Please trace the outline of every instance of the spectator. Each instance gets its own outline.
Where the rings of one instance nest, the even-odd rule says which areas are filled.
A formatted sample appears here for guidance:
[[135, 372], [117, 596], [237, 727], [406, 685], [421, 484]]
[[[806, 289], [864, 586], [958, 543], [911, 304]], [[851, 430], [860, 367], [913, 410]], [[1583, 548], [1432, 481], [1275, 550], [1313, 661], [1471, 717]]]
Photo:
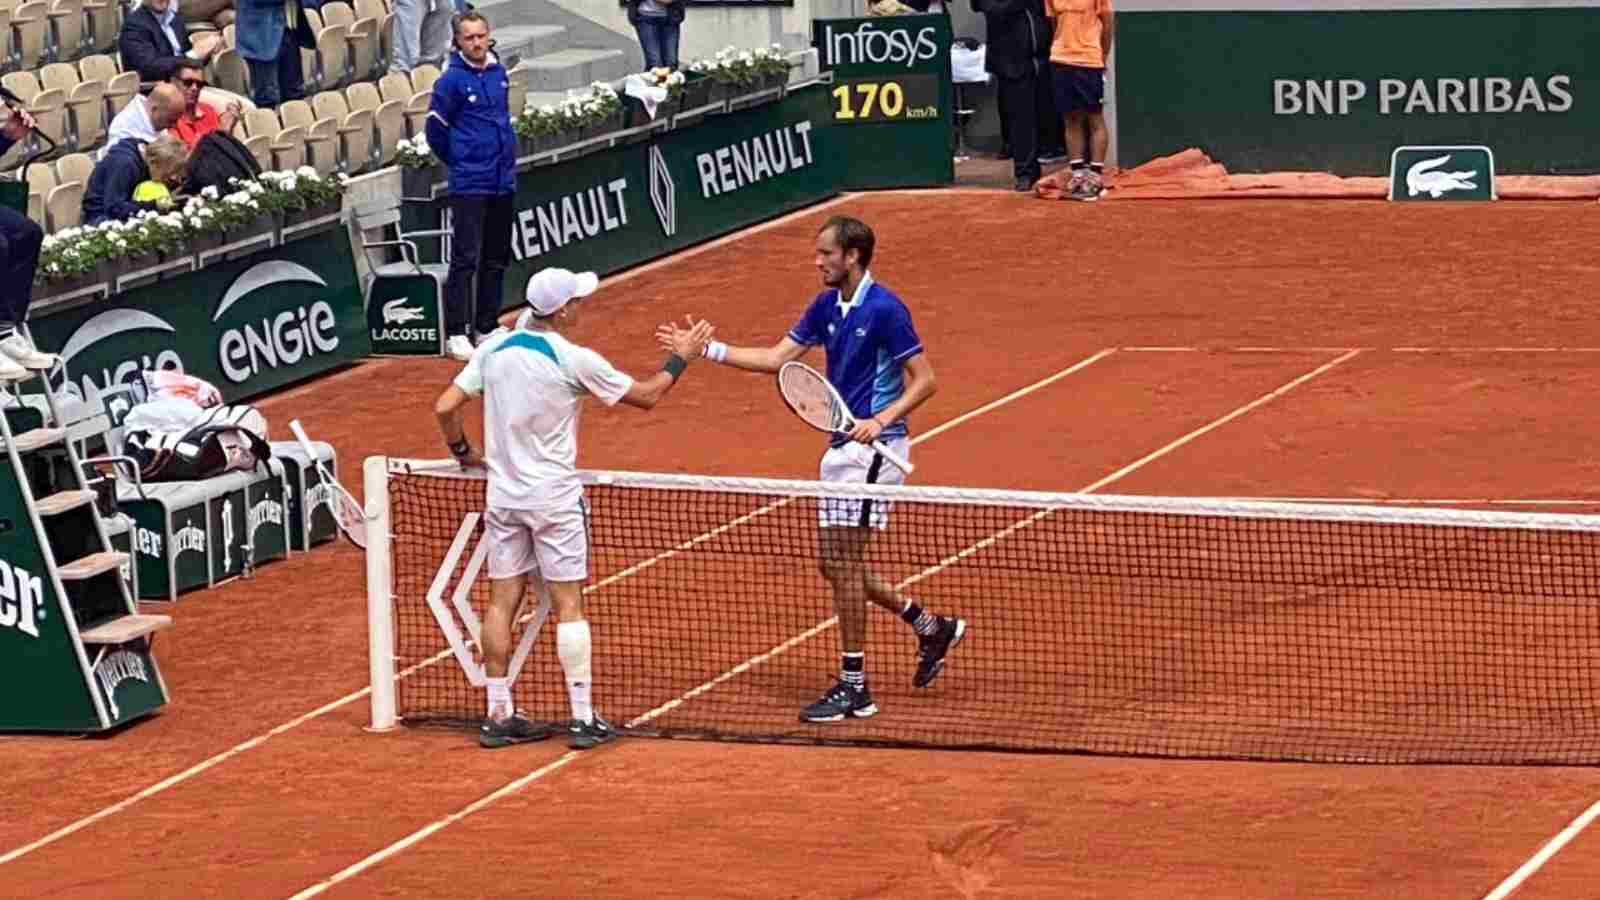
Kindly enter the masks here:
[[433, 87], [426, 127], [427, 144], [448, 168], [448, 184], [453, 234], [452, 257], [445, 287], [447, 354], [464, 361], [471, 358], [473, 347], [468, 328], [484, 336], [495, 330], [503, 296], [504, 273], [511, 256], [517, 142], [511, 128], [508, 104], [509, 82], [507, 73], [490, 51], [490, 27], [483, 14], [473, 11], [455, 17], [454, 40], [457, 50]]
[[164, 134], [148, 143], [132, 138], [126, 139], [112, 146], [92, 171], [83, 199], [83, 220], [86, 225], [96, 225], [106, 221], [125, 220], [145, 209], [154, 208], [155, 204], [134, 200], [135, 192], [146, 182], [152, 181], [172, 187], [182, 184], [187, 163], [188, 149], [176, 135]]
[[125, 18], [119, 35], [118, 46], [124, 70], [137, 70], [143, 82], [166, 81], [167, 73], [162, 67], [164, 61], [176, 56], [183, 56], [204, 64], [222, 47], [221, 35], [216, 32], [202, 32], [192, 41], [178, 12], [178, 0], [145, 0]]
[[453, 0], [392, 0], [390, 7], [393, 17], [393, 45], [389, 71], [407, 74], [419, 64], [443, 65], [449, 52], [452, 33], [452, 16], [459, 11]]
[[1053, 88], [1057, 108], [1064, 116], [1065, 138], [1072, 168], [1066, 195], [1074, 200], [1098, 200], [1103, 190], [1103, 171], [1108, 139], [1103, 110], [1105, 65], [1111, 51], [1113, 32], [1113, 14], [1110, 0], [1045, 0], [1048, 14], [1055, 20], [1055, 32], [1050, 54]]
[[[54, 357], [39, 352], [16, 327], [25, 322], [32, 297], [33, 282], [44, 235], [41, 226], [10, 207], [0, 206], [0, 276], [9, 287], [0, 301], [0, 359], [0, 378], [16, 379], [25, 376], [27, 368], [48, 368], [54, 363]], [[25, 138], [35, 125], [32, 117], [23, 109], [0, 106], [4, 122], [0, 127], [0, 156]], [[16, 102], [7, 91], [7, 101]]]
[[241, 109], [238, 103], [233, 103], [219, 113], [214, 107], [200, 101], [202, 92], [207, 86], [203, 67], [190, 61], [182, 61], [178, 65], [170, 83], [181, 91], [184, 99], [184, 108], [177, 118], [172, 130], [192, 150], [205, 135], [218, 130], [231, 133], [239, 118]]
[[256, 105], [266, 108], [275, 108], [283, 101], [305, 98], [304, 79], [299, 49], [314, 49], [316, 37], [307, 20], [301, 0], [238, 0], [236, 26], [237, 49], [246, 62]]
[[148, 96], [136, 96], [128, 104], [112, 121], [108, 132], [107, 147], [101, 153], [100, 158], [104, 159], [109, 153], [111, 147], [127, 139], [133, 139], [143, 142], [153, 141], [159, 133], [173, 127], [185, 109], [184, 94], [175, 86], [169, 82], [155, 86]]
[[626, 0], [628, 19], [635, 29], [644, 55], [646, 69], [665, 68], [677, 70], [679, 63], [680, 27], [685, 15], [685, 0]]
[[984, 15], [987, 33], [985, 68], [996, 77], [1000, 111], [1005, 121], [1005, 131], [1010, 146], [1016, 191], [1031, 192], [1040, 175], [1038, 111], [1040, 94], [1049, 90], [1048, 72], [1049, 44], [1042, 0], [971, 0], [973, 10]]

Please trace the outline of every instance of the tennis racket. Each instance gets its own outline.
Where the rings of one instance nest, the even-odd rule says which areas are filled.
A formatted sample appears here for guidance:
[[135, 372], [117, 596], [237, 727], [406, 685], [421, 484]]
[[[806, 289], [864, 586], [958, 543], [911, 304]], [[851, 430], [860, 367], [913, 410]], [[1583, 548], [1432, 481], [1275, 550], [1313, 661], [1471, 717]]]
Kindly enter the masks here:
[[362, 549], [366, 548], [366, 524], [369, 520], [362, 506], [344, 487], [337, 479], [333, 478], [317, 455], [298, 419], [289, 421], [290, 428], [303, 450], [319, 472], [323, 484], [329, 488], [328, 505], [338, 527], [351, 542]]
[[[829, 433], [847, 434], [854, 429], [857, 423], [842, 398], [825, 377], [799, 361], [791, 361], [784, 364], [778, 372], [778, 383], [781, 396], [789, 407], [802, 421], [821, 431]], [[915, 470], [911, 463], [887, 447], [882, 441], [874, 440], [870, 446], [908, 476]]]

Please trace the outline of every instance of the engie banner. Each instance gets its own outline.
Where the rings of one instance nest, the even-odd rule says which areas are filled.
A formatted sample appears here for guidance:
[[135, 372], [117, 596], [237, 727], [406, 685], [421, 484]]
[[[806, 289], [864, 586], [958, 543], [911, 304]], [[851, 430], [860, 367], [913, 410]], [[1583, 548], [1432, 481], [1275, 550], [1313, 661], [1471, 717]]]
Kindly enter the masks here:
[[368, 356], [371, 348], [350, 242], [341, 224], [329, 230], [239, 258], [34, 319], [30, 326], [41, 349], [63, 355], [72, 384], [63, 388], [97, 404], [100, 389], [116, 383], [136, 369], [174, 368], [212, 382], [230, 403]]
[[1483, 145], [1491, 148], [1502, 174], [1567, 174], [1600, 172], [1600, 6], [1517, 4], [1407, 4], [1407, 8], [1316, 8], [1327, 3], [1281, 4], [1239, 2], [1184, 9], [1182, 3], [1142, 0], [1117, 7], [1115, 77], [1119, 163], [1127, 167], [1194, 146], [1236, 172], [1304, 170], [1350, 175], [1384, 175], [1393, 149], [1405, 145]]

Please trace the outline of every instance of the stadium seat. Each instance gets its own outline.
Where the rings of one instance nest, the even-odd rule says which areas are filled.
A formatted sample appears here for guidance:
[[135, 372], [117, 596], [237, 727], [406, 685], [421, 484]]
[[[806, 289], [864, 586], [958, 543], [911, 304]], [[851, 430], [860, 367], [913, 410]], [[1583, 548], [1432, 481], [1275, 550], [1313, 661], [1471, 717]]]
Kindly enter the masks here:
[[252, 96], [248, 67], [245, 61], [235, 48], [230, 47], [219, 52], [212, 59], [210, 65], [210, 81], [217, 87], [247, 98]]
[[369, 110], [372, 114], [376, 138], [374, 158], [378, 167], [392, 163], [397, 150], [398, 141], [406, 136], [404, 105], [401, 101], [387, 101], [383, 99], [377, 86], [368, 82], [353, 85], [345, 90], [351, 110]]
[[82, 82], [97, 81], [103, 85], [103, 114], [107, 123], [126, 106], [138, 92], [140, 82], [138, 72], [119, 72], [115, 58], [108, 55], [100, 54], [85, 57], [77, 63]]
[[[85, 184], [81, 182], [73, 182], [68, 184], [58, 185], [50, 191], [46, 198], [45, 204], [48, 221], [48, 232], [53, 233], [79, 225], [82, 220], [82, 207]], [[29, 171], [45, 168], [41, 166], [32, 166]]]
[[30, 2], [19, 5], [13, 9], [11, 16], [12, 57], [14, 66], [22, 70], [35, 70], [47, 62], [48, 5], [43, 2]]
[[340, 138], [339, 123], [333, 117], [318, 117], [308, 102], [301, 100], [291, 100], [280, 105], [278, 113], [285, 129], [298, 129], [305, 148], [305, 163], [315, 168], [320, 175], [331, 175], [338, 171]]
[[344, 95], [338, 92], [328, 91], [316, 94], [312, 99], [314, 113], [317, 119], [331, 119], [335, 124], [338, 136], [339, 154], [339, 171], [353, 175], [371, 168], [374, 162], [374, 119], [375, 109], [351, 109]]
[[14, 68], [12, 59], [11, 46], [11, 15], [15, 5], [8, 0], [0, 0], [0, 72], [10, 71]]
[[28, 167], [24, 174], [29, 187], [30, 194], [37, 194], [45, 196], [62, 182], [53, 166], [37, 163]]
[[[344, 86], [350, 79], [351, 70], [350, 51], [348, 40], [348, 26], [343, 24], [314, 25], [313, 29], [316, 34], [316, 47], [314, 51], [314, 62], [317, 90], [335, 90]], [[307, 16], [314, 22], [321, 22], [320, 18], [312, 18], [313, 11], [307, 10]], [[307, 89], [310, 93], [312, 89], [308, 83]]]
[[[305, 162], [305, 131], [301, 128], [284, 128], [275, 110], [256, 108], [245, 113], [247, 145], [262, 164], [262, 169], [286, 171], [296, 169]], [[266, 142], [267, 158], [262, 161], [261, 154], [262, 141]]]
[[412, 92], [431, 92], [432, 87], [439, 77], [440, 71], [438, 67], [431, 64], [418, 65], [411, 73]]
[[89, 52], [85, 39], [83, 0], [54, 0], [47, 15], [49, 21], [53, 59], [59, 61], [75, 60]]
[[420, 92], [414, 94], [408, 99], [404, 108], [404, 114], [408, 133], [413, 138], [425, 135], [425, 122], [430, 106], [431, 92]]
[[[59, 90], [44, 90], [32, 71], [6, 73], [0, 81], [22, 101], [26, 110], [35, 118], [38, 129], [56, 141], [60, 152], [66, 152], [69, 148], [66, 143], [67, 121], [66, 105], [67, 95]], [[32, 152], [38, 139], [30, 138], [28, 152]]]
[[389, 61], [392, 57], [392, 16], [383, 0], [357, 0], [354, 4], [354, 13], [357, 20], [371, 19], [375, 24], [375, 36], [378, 47], [372, 78], [377, 78], [387, 71]]
[[61, 157], [55, 164], [56, 182], [62, 184], [78, 181], [87, 184], [95, 164], [94, 157], [86, 153], [74, 153]]
[[323, 3], [320, 10], [325, 27], [344, 26], [349, 62], [349, 74], [352, 81], [370, 80], [378, 75], [375, 69], [377, 59], [380, 54], [379, 21], [368, 18], [358, 19], [350, 5], [339, 0]]
[[416, 93], [408, 76], [400, 73], [386, 73], [377, 82], [381, 97], [386, 101], [398, 101], [403, 104], [410, 99], [412, 95]]
[[119, 0], [84, 0], [83, 5], [85, 24], [85, 42], [86, 52], [91, 53], [99, 52], [104, 53], [115, 52], [125, 9]]
[[531, 76], [531, 69], [519, 67], [508, 72], [508, 107], [510, 114], [513, 119], [522, 114], [525, 108], [527, 95], [529, 91]]
[[29, 192], [27, 217], [48, 231], [48, 218], [45, 208], [45, 199], [42, 195]]
[[104, 139], [106, 130], [103, 82], [93, 79], [80, 81], [79, 70], [71, 63], [50, 63], [40, 70], [41, 86], [47, 90], [58, 90], [65, 94], [68, 117], [67, 146], [69, 150], [87, 149], [98, 146]]

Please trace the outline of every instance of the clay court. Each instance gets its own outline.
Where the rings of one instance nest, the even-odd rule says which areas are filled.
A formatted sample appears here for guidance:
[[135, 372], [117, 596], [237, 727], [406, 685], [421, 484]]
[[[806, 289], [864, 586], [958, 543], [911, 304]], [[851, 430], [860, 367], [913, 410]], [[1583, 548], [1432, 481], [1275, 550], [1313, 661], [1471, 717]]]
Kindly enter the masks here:
[[[161, 714], [105, 738], [1, 737], [0, 881], [9, 895], [63, 897], [496, 897], [1486, 897], [1588, 898], [1600, 882], [1600, 831], [1582, 830], [1556, 855], [1535, 855], [1600, 800], [1600, 774], [1587, 767], [1395, 766], [1204, 761], [631, 739], [582, 755], [555, 741], [487, 753], [464, 731], [406, 728], [368, 735], [366, 599], [362, 553], [342, 542], [259, 569], [254, 578], [183, 597], [156, 646], [174, 700]], [[1600, 387], [1600, 327], [1594, 316], [1596, 209], [1592, 202], [1396, 205], [1375, 201], [1228, 200], [1049, 203], [993, 191], [853, 195], [607, 281], [576, 336], [633, 373], [658, 367], [654, 325], [689, 313], [710, 318], [727, 341], [775, 341], [818, 287], [809, 242], [825, 216], [848, 211], [878, 230], [874, 275], [907, 299], [940, 380], [940, 393], [916, 416], [918, 484], [1126, 494], [1290, 498], [1590, 512], [1600, 510], [1600, 426], [1585, 410]], [[701, 364], [653, 414], [589, 407], [579, 463], [588, 468], [809, 479], [820, 445], [758, 378]], [[291, 417], [337, 448], [344, 482], [356, 491], [365, 456], [442, 457], [429, 408], [457, 367], [447, 360], [374, 360], [258, 402], [281, 438]]]

